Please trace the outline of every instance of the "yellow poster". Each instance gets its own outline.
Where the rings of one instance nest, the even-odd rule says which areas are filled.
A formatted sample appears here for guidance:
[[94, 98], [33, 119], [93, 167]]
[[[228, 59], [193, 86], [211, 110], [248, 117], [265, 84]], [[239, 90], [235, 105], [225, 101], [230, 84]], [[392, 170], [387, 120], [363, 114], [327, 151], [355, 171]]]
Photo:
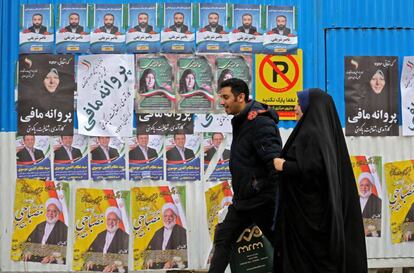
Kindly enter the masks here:
[[256, 100], [267, 104], [273, 106], [278, 113], [281, 120], [295, 120], [294, 108], [297, 98], [296, 92], [303, 90], [303, 85], [302, 50], [298, 48], [297, 55], [271, 55], [257, 54], [255, 58], [255, 64], [256, 70], [255, 74], [256, 92]]
[[16, 182], [16, 188], [14, 208], [13, 229], [11, 252], [11, 259], [16, 261], [39, 262], [45, 264], [51, 263], [58, 264], [66, 264], [66, 259], [67, 232], [68, 226], [68, 206], [66, 197], [69, 193], [67, 183], [57, 183], [50, 181], [46, 182], [41, 180], [27, 179], [18, 179]]
[[126, 272], [128, 269], [128, 250], [129, 232], [130, 228], [128, 219], [129, 209], [129, 191], [118, 191], [111, 189], [78, 189], [76, 195], [74, 239], [73, 266], [73, 270], [78, 271], [87, 271]]
[[414, 160], [405, 160], [407, 161], [392, 162], [385, 164], [385, 173], [391, 218], [390, 220], [391, 230], [391, 237], [392, 243], [398, 243], [406, 241], [414, 241]]
[[214, 241], [214, 236], [215, 228], [218, 223], [219, 217], [218, 215], [220, 210], [226, 206], [232, 203], [232, 193], [231, 188], [228, 182], [223, 182], [208, 189], [205, 193], [206, 204], [207, 210], [207, 214], [208, 228], [211, 240]]
[[146, 187], [132, 188], [131, 193], [132, 219], [133, 236], [133, 248], [134, 270], [151, 269], [182, 269], [188, 267], [187, 240], [185, 210], [186, 195], [184, 186], [173, 187], [163, 186], [158, 187]]
[[382, 200], [383, 198], [381, 181], [382, 173], [381, 175], [382, 163], [381, 157], [377, 156], [370, 157], [362, 156], [350, 156], [351, 160], [359, 195], [362, 216], [364, 225], [365, 235], [367, 237], [381, 237]]

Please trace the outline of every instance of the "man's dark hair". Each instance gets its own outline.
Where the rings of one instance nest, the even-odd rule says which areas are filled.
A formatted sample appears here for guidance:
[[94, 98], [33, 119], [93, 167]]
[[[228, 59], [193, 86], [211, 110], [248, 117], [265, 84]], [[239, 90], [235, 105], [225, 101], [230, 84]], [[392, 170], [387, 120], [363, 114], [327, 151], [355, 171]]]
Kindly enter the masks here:
[[173, 16], [174, 18], [175, 16], [175, 15], [179, 14], [183, 16], [184, 18], [184, 13], [180, 12], [175, 12]]
[[32, 15], [32, 19], [36, 16], [40, 16], [43, 20], [43, 15], [40, 13], [36, 13]]
[[242, 18], [246, 16], [248, 16], [252, 18], [253, 18], [252, 14], [248, 13], [246, 13], [242, 15]]
[[142, 12], [138, 14], [138, 18], [140, 15], [146, 15], [148, 19], [149, 16], [148, 13], [144, 12]]
[[212, 133], [211, 139], [212, 138], [213, 139], [215, 135], [221, 135], [224, 139], [224, 137], [223, 133], [219, 132], [216, 132]]
[[231, 89], [232, 94], [236, 97], [242, 93], [246, 94], [245, 95], [245, 102], [248, 102], [249, 98], [249, 88], [246, 82], [240, 79], [236, 78], [232, 78], [222, 82], [220, 85], [220, 89], [227, 87], [230, 87]]
[[284, 15], [279, 15], [276, 17], [276, 21], [278, 17], [279, 18], [281, 17], [284, 18], [287, 22], [287, 17]]
[[71, 15], [76, 15], [79, 19], [80, 17], [80, 15], [78, 14], [79, 13], [73, 12], [71, 13], [70, 13], [68, 17], [73, 16]]
[[211, 12], [208, 14], [208, 18], [210, 15], [218, 15], [216, 16], [220, 17], [218, 13], [216, 12]]
[[111, 16], [114, 20], [115, 18], [115, 16], [111, 13], [106, 13], [103, 18], [107, 17], [105, 16]]

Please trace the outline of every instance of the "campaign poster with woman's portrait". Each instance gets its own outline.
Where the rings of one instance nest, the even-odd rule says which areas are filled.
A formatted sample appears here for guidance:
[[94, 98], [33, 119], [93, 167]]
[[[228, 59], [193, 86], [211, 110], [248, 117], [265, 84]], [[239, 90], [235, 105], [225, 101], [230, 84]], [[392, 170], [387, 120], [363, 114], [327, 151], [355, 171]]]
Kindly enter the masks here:
[[103, 136], [99, 136], [90, 138], [90, 142], [89, 144], [91, 156], [90, 155], [91, 170], [91, 174], [92, 180], [96, 181], [103, 180], [121, 180], [126, 178], [125, 169], [125, 143], [123, 139], [114, 137]]
[[53, 155], [53, 159], [54, 179], [59, 181], [60, 180], [88, 180], [89, 176], [88, 167], [88, 156], [89, 152], [88, 147], [88, 137], [77, 134], [65, 136], [64, 135], [55, 137], [52, 139]]
[[261, 18], [261, 5], [245, 4], [234, 4], [231, 19], [232, 17], [233, 27], [231, 32], [229, 35], [229, 48], [231, 52], [238, 53], [258, 53], [262, 51], [263, 41], [263, 32]]
[[164, 27], [161, 33], [161, 51], [165, 53], [190, 53], [194, 52], [194, 47], [195, 33], [193, 21], [193, 3], [164, 3]]
[[90, 29], [87, 21], [88, 17], [89, 10], [87, 4], [59, 4], [58, 9], [57, 28], [59, 29], [56, 33], [56, 49], [57, 53], [86, 53], [89, 51], [90, 41]]
[[93, 32], [91, 34], [90, 51], [93, 53], [121, 53], [125, 52], [125, 38], [126, 38], [124, 26], [124, 12], [126, 9], [123, 4], [94, 4]]
[[52, 15], [53, 11], [53, 4], [25, 4], [21, 5], [19, 41], [20, 46], [19, 49], [19, 53], [52, 53], [54, 48], [54, 19]]
[[158, 187], [147, 187], [131, 188], [131, 195], [132, 217], [133, 241], [133, 256], [134, 270], [153, 269], [183, 269], [188, 267], [188, 249], [186, 211], [186, 190], [185, 186], [179, 186], [175, 187], [167, 186], [162, 186]]
[[231, 180], [231, 176], [229, 168], [230, 150], [232, 139], [231, 134], [224, 134], [221, 132], [214, 132], [210, 133], [204, 133], [204, 158], [203, 156], [204, 162], [204, 177], [206, 181], [224, 181]]
[[229, 31], [227, 28], [227, 14], [228, 16], [227, 4], [223, 3], [200, 3], [198, 8], [199, 18], [200, 22], [196, 35], [197, 52], [228, 52], [229, 44]]
[[398, 100], [398, 85], [399, 81], [398, 74], [398, 58], [391, 56], [349, 56], [345, 58], [345, 89], [346, 135], [353, 136], [398, 136]]
[[149, 180], [156, 181], [163, 180], [164, 176], [164, 136], [160, 135], [156, 135], [142, 134], [138, 133], [135, 137], [129, 138], [129, 180], [142, 181]]
[[24, 136], [16, 136], [16, 156], [17, 174], [17, 178], [33, 178], [47, 180], [51, 180], [51, 162], [50, 158], [51, 152], [51, 148], [48, 136], [22, 135]]
[[123, 272], [128, 272], [128, 260], [130, 225], [129, 221], [130, 205], [130, 192], [113, 189], [105, 189], [79, 188], [76, 193], [76, 197], [74, 227], [74, 236], [73, 257], [72, 270], [77, 271]]
[[414, 191], [414, 160], [404, 160], [406, 161], [391, 162], [384, 164], [385, 177], [386, 181], [388, 200], [388, 206], [390, 210], [390, 216], [391, 240], [393, 244], [404, 242], [409, 242], [414, 241], [414, 194], [412, 194]]
[[19, 61], [18, 108], [18, 134], [21, 135], [31, 134], [36, 135], [60, 135], [65, 134], [69, 135], [73, 134], [74, 98], [74, 91], [76, 88], [74, 78], [74, 55], [69, 55], [30, 54], [32, 55], [19, 55]]
[[13, 230], [11, 246], [11, 259], [14, 261], [32, 262], [44, 264], [55, 264], [62, 265], [66, 264], [66, 251], [68, 234], [69, 218], [69, 187], [67, 183], [29, 179], [18, 179], [16, 182], [16, 189], [14, 202], [13, 221]]
[[[242, 80], [246, 82], [249, 86], [249, 90], [253, 91], [251, 87], [252, 75], [252, 57], [247, 55], [243, 56], [231, 55], [221, 55], [216, 57], [215, 66], [215, 81], [217, 82], [216, 93], [220, 90], [220, 86], [222, 82], [228, 79], [233, 78], [237, 78]], [[220, 104], [220, 100], [218, 99], [216, 108], [223, 111], [223, 108]], [[250, 94], [253, 95], [253, 92]]]
[[182, 57], [178, 59], [177, 90], [178, 95], [179, 95], [178, 110], [184, 112], [201, 112], [212, 111], [214, 103], [213, 80], [213, 73], [212, 68], [214, 65], [214, 56], [191, 56], [186, 57]]
[[168, 55], [157, 56], [153, 55], [136, 55], [136, 59], [137, 87], [138, 93], [136, 97], [136, 101], [135, 108], [136, 112], [167, 112], [174, 110], [175, 106], [176, 98], [174, 90], [174, 78], [177, 56], [172, 54]]
[[380, 156], [374, 156], [370, 157], [364, 156], [351, 156], [350, 158], [357, 185], [364, 227], [365, 237], [381, 237], [382, 202], [383, 198], [381, 179], [382, 175], [382, 160]]
[[263, 37], [263, 53], [270, 54], [296, 54], [298, 43], [298, 39], [296, 29], [296, 17], [295, 12], [296, 10], [294, 6], [266, 6], [266, 18], [267, 22], [266, 27], [266, 32]]
[[167, 136], [166, 141], [166, 168], [167, 181], [171, 182], [194, 181], [200, 180], [200, 160], [201, 142], [199, 133], [191, 135], [178, 132], [173, 135]]
[[129, 15], [128, 18], [128, 31], [126, 34], [126, 45], [128, 53], [156, 53], [160, 51], [160, 31], [158, 24], [159, 4], [155, 3], [136, 3], [132, 4], [128, 4]]

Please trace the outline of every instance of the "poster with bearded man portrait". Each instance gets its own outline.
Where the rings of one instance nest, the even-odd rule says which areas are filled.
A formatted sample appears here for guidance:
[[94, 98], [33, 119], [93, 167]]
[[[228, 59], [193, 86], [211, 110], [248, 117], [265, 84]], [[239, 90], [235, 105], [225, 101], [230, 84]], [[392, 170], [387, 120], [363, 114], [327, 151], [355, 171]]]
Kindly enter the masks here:
[[18, 109], [18, 135], [73, 135], [74, 98], [75, 83], [74, 76], [74, 55], [19, 55]]

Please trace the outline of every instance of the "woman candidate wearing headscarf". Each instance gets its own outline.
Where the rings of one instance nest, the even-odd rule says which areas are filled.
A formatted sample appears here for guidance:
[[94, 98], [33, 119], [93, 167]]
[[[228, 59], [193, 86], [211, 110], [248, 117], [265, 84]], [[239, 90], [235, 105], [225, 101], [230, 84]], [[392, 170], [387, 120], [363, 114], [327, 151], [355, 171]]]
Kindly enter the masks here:
[[298, 93], [299, 105], [295, 107], [295, 112], [300, 120], [287, 141], [280, 158], [275, 161], [275, 166], [281, 176], [280, 194], [281, 198], [279, 214], [277, 218], [276, 234], [279, 238], [279, 245], [276, 251], [277, 267], [281, 268], [284, 273], [330, 272], [341, 273], [358, 273], [367, 272], [367, 262], [364, 232], [358, 195], [354, 176], [341, 125], [331, 96], [319, 89], [310, 89]]

